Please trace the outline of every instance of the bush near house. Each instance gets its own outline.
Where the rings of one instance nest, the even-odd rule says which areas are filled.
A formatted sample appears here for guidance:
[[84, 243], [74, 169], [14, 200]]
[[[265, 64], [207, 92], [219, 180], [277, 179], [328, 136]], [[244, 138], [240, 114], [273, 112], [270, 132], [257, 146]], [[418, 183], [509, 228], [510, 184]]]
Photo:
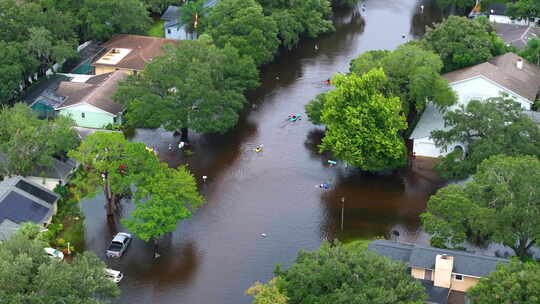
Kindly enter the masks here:
[[82, 252], [84, 248], [84, 217], [82, 214], [78, 205], [78, 199], [70, 189], [69, 185], [65, 186], [58, 186], [53, 190], [61, 196], [57, 203], [58, 209], [56, 214], [53, 218], [51, 223], [48, 227], [48, 231], [44, 232], [43, 237], [50, 245], [52, 247], [67, 253], [69, 243], [69, 251], [74, 252]]

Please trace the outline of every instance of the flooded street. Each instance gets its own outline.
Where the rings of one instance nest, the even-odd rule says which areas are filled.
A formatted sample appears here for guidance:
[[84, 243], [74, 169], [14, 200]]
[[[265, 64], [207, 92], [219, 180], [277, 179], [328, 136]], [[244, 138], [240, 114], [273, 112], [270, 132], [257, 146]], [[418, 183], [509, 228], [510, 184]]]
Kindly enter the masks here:
[[[335, 15], [336, 32], [311, 40], [304, 40], [297, 49], [279, 56], [274, 63], [264, 68], [261, 77], [261, 87], [249, 96], [250, 103], [236, 129], [224, 135], [190, 135], [194, 156], [182, 157], [178, 151], [168, 152], [168, 143], [178, 144], [179, 139], [170, 133], [153, 130], [139, 130], [133, 140], [158, 145], [161, 158], [172, 166], [187, 164], [196, 177], [206, 202], [192, 218], [179, 224], [177, 230], [160, 241], [160, 259], [153, 259], [153, 246], [137, 239], [133, 242], [126, 256], [119, 260], [107, 262], [110, 267], [124, 272], [125, 278], [120, 285], [123, 293], [119, 303], [143, 303], [236, 304], [249, 303], [252, 298], [242, 294], [253, 282], [270, 280], [275, 264], [290, 265], [299, 249], [317, 249], [323, 239], [332, 238], [344, 239], [389, 236], [394, 229], [400, 232], [400, 241], [416, 241], [419, 236], [419, 214], [424, 210], [427, 199], [442, 183], [419, 163], [417, 170], [403, 170], [394, 174], [376, 175], [363, 174], [347, 168], [340, 161], [334, 168], [327, 165], [328, 156], [316, 153], [323, 129], [305, 120], [304, 105], [318, 94], [329, 89], [323, 82], [335, 73], [348, 71], [349, 61], [365, 51], [376, 49], [391, 49], [422, 34], [425, 25], [440, 20], [440, 14], [430, 1], [404, 0], [367, 0], [365, 12], [360, 8], [337, 11]], [[81, 203], [87, 218], [87, 248], [102, 257], [112, 234], [106, 223], [102, 196]], [[341, 232], [341, 197], [345, 197], [344, 228]], [[304, 119], [293, 123], [286, 120], [293, 113], [302, 114]], [[330, 189], [323, 190], [315, 186], [322, 183], [330, 183]], [[253, 149], [259, 144], [264, 144], [264, 152], [256, 153]], [[209, 177], [204, 184], [200, 178], [204, 175]], [[421, 15], [420, 4], [425, 6]], [[129, 204], [123, 212], [128, 214]]]

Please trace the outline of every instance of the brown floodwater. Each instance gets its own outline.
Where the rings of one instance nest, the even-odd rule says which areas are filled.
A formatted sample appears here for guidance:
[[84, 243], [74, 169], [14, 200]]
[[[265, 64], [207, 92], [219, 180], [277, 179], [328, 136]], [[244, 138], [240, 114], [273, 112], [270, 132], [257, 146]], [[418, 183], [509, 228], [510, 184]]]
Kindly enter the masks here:
[[[160, 158], [173, 166], [187, 164], [197, 179], [206, 202], [192, 218], [179, 224], [176, 231], [160, 240], [160, 258], [153, 259], [153, 245], [135, 239], [125, 256], [118, 260], [107, 260], [108, 265], [123, 272], [126, 278], [120, 283], [122, 296], [118, 303], [154, 303], [235, 304], [250, 303], [251, 298], [243, 293], [255, 281], [269, 281], [276, 264], [291, 265], [299, 249], [317, 249], [324, 239], [372, 238], [377, 236], [390, 237], [394, 229], [400, 233], [400, 241], [426, 242], [419, 226], [419, 215], [425, 208], [427, 200], [442, 184], [429, 168], [429, 162], [420, 162], [412, 169], [405, 169], [392, 173], [375, 175], [358, 172], [339, 162], [335, 167], [328, 167], [328, 155], [317, 154], [317, 146], [322, 136], [322, 128], [313, 125], [305, 119], [292, 123], [286, 121], [289, 114], [304, 114], [304, 105], [316, 95], [330, 88], [322, 82], [336, 73], [348, 71], [349, 61], [365, 51], [376, 49], [392, 49], [408, 40], [417, 38], [423, 33], [425, 26], [441, 19], [440, 13], [431, 1], [405, 0], [368, 0], [364, 8], [337, 10], [334, 16], [336, 32], [311, 40], [304, 40], [297, 49], [282, 54], [262, 71], [260, 88], [249, 95], [249, 104], [235, 130], [223, 135], [190, 135], [193, 157], [182, 157], [178, 151], [168, 151], [169, 142], [176, 145], [180, 138], [162, 130], [138, 130], [133, 140], [159, 146]], [[106, 222], [102, 196], [82, 201], [82, 208], [86, 215], [87, 248], [102, 257], [113, 232]], [[341, 197], [345, 199], [343, 232], [341, 228]], [[322, 183], [330, 183], [330, 189], [323, 190], [315, 186]], [[263, 152], [257, 154], [253, 149], [259, 144], [264, 144]], [[126, 216], [132, 207], [127, 203], [123, 211]], [[202, 182], [202, 175], [208, 176], [208, 181]]]

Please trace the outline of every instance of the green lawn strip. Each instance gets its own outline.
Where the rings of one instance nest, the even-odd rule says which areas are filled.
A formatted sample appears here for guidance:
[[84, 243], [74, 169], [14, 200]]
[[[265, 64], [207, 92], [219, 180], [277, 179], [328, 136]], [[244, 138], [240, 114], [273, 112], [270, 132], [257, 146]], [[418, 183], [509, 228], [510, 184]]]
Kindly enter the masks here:
[[163, 38], [165, 37], [164, 30], [164, 21], [162, 20], [156, 20], [152, 26], [147, 32], [146, 34], [149, 36]]

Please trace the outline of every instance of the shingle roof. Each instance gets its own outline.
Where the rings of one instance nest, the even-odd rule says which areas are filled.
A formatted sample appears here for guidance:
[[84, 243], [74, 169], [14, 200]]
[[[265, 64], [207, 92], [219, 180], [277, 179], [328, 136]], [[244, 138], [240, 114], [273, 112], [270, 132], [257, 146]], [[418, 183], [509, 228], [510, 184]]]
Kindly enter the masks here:
[[402, 261], [403, 262], [408, 263], [410, 259], [411, 252], [415, 245], [410, 244], [406, 244], [395, 242], [391, 242], [383, 240], [377, 240], [369, 243], [368, 246], [368, 250], [375, 252], [380, 255], [388, 257], [394, 260]]
[[373, 251], [383, 256], [387, 256], [395, 260], [399, 260], [407, 263], [411, 266], [420, 268], [431, 269], [435, 269], [435, 260], [437, 254], [446, 254], [454, 257], [453, 272], [476, 277], [485, 277], [495, 269], [497, 263], [507, 263], [508, 260], [500, 258], [478, 255], [461, 251], [449, 250], [405, 244], [384, 240], [378, 240], [371, 242], [368, 246], [368, 250]]
[[61, 109], [70, 106], [83, 103], [90, 104], [107, 112], [115, 115], [122, 111], [123, 107], [111, 99], [116, 91], [118, 82], [126, 78], [128, 74], [122, 71], [115, 71], [115, 72], [103, 74], [90, 78], [87, 82], [83, 83], [69, 82], [61, 82], [57, 90], [57, 93], [66, 97], [65, 101], [56, 109]]
[[461, 251], [451, 250], [447, 250], [436, 248], [431, 248], [415, 246], [415, 247], [412, 251], [409, 262], [410, 266], [429, 269], [435, 269], [435, 263], [436, 255], [441, 254], [446, 254], [454, 257], [453, 269], [452, 272], [477, 277], [485, 277], [495, 270], [497, 263], [507, 263], [508, 260], [500, 258], [478, 255]]
[[[534, 101], [540, 88], [540, 68], [535, 65], [530, 63], [514, 53], [506, 53], [506, 54], [495, 57], [488, 61], [480, 64], [444, 74], [443, 77], [447, 79], [450, 84], [464, 80], [482, 76], [496, 83], [505, 88], [514, 92], [531, 101]], [[523, 60], [523, 68], [519, 69], [515, 66], [518, 59]]]
[[487, 13], [488, 11], [488, 14], [498, 15], [505, 16], [506, 7], [507, 6], [503, 3], [493, 2], [495, 3], [489, 3]]
[[109, 41], [103, 44], [103, 47], [109, 49], [118, 48], [132, 50], [118, 62], [114, 64], [95, 63], [103, 57], [97, 58], [96, 62], [92, 63], [93, 66], [109, 66], [126, 69], [137, 70], [142, 70], [147, 62], [149, 62], [155, 57], [163, 54], [162, 46], [169, 43], [176, 43], [180, 42], [177, 40], [146, 36], [125, 34], [119, 34], [113, 36]]
[[178, 10], [179, 8], [179, 6], [174, 6], [170, 5], [164, 13], [162, 14], [161, 19], [164, 20], [168, 21], [173, 20], [177, 20], [180, 16], [180, 14]]
[[426, 290], [427, 295], [428, 293], [428, 298], [427, 303], [447, 304], [448, 297], [450, 290], [447, 288], [440, 287], [434, 286], [433, 281], [425, 280], [419, 280], [422, 284]]
[[[0, 240], [5, 240], [14, 232], [19, 225], [25, 222], [32, 222], [40, 225], [46, 222], [53, 214], [55, 209], [54, 206], [59, 197], [57, 194], [35, 183], [33, 183], [21, 177], [13, 177], [0, 182]], [[22, 181], [30, 186], [29, 190], [23, 187], [18, 187], [17, 184]], [[41, 198], [44, 195], [52, 197], [50, 203]]]

